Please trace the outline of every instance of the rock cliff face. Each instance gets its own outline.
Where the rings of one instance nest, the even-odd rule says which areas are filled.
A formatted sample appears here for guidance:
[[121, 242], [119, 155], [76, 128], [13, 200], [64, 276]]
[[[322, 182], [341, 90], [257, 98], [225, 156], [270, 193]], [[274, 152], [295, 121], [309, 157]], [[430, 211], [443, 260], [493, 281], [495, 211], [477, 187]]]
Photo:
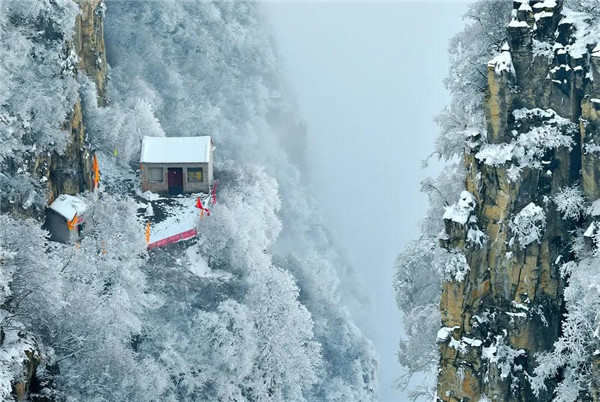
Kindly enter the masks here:
[[580, 184], [589, 202], [599, 199], [600, 162], [595, 140], [600, 142], [600, 85], [592, 80], [600, 76], [600, 54], [587, 34], [588, 24], [584, 15], [563, 8], [563, 1], [514, 0], [513, 20], [507, 26], [507, 42], [502, 52], [488, 64], [486, 104], [487, 139], [465, 152], [464, 161], [467, 167], [466, 190], [458, 206], [466, 219], [458, 219], [450, 213], [445, 218], [444, 248], [464, 254], [468, 271], [463, 279], [444, 282], [441, 306], [443, 327], [438, 336], [441, 354], [437, 396], [443, 401], [550, 401], [556, 384], [549, 384], [548, 389], [536, 397], [530, 389], [528, 378], [535, 366], [535, 353], [550, 350], [559, 336], [564, 309], [563, 296], [564, 282], [559, 272], [560, 264], [573, 259], [569, 245], [570, 231], [591, 222], [563, 219], [552, 199], [563, 187]]
[[16, 382], [13, 383], [12, 392], [14, 399], [18, 401], [33, 400], [38, 400], [35, 398], [29, 399], [30, 387], [36, 375], [36, 371], [41, 360], [41, 357], [35, 341], [28, 339], [26, 334], [19, 332], [17, 339], [21, 341], [22, 346], [20, 349], [23, 356], [21, 361], [22, 365], [22, 370], [21, 375]]
[[[35, 168], [39, 175], [47, 177], [48, 203], [52, 202], [59, 194], [75, 194], [92, 187], [92, 153], [86, 143], [86, 138], [82, 112], [81, 101], [77, 100], [69, 120], [63, 125], [63, 129], [70, 132], [70, 141], [64, 155], [58, 155], [42, 156], [37, 159]], [[108, 101], [106, 86], [107, 77], [106, 70], [106, 56], [103, 26], [103, 21], [105, 5], [102, 0], [76, 0], [82, 11], [75, 22], [75, 32], [72, 45], [78, 57], [78, 70], [90, 76], [96, 84], [100, 106], [105, 106]]]
[[[4, 170], [13, 173], [21, 169], [29, 172], [36, 182], [44, 183], [44, 195], [48, 204], [61, 194], [76, 194], [92, 187], [92, 157], [93, 153], [86, 141], [86, 134], [84, 126], [81, 101], [77, 99], [70, 114], [61, 128], [69, 133], [68, 144], [63, 154], [42, 152], [26, 159], [22, 162], [10, 161], [5, 162]], [[76, 69], [79, 74], [86, 74], [92, 78], [96, 85], [98, 92], [98, 99], [100, 106], [105, 106], [108, 102], [106, 87], [106, 56], [104, 40], [103, 21], [105, 4], [100, 0], [78, 0], [81, 11], [74, 22], [75, 28], [74, 36], [69, 45], [71, 52], [77, 56], [77, 62]], [[41, 217], [43, 211], [32, 207], [25, 207], [17, 203], [8, 203], [2, 200], [2, 211], [14, 214]]]
[[103, 20], [106, 6], [102, 0], [76, 0], [80, 6], [82, 13], [77, 19], [75, 26], [75, 32], [73, 40], [73, 46], [79, 58], [78, 69], [84, 72], [94, 80], [98, 91], [99, 106], [106, 106], [108, 103], [107, 88], [106, 51], [104, 37], [104, 29]]

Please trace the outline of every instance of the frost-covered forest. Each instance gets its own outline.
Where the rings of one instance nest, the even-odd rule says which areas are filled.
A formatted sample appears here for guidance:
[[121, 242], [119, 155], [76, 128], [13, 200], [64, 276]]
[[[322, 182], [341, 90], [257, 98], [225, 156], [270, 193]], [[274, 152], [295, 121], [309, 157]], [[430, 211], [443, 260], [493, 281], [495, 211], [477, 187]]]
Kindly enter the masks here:
[[[370, 401], [376, 396], [377, 356], [372, 344], [360, 331], [341, 302], [341, 291], [352, 272], [330, 239], [321, 214], [300, 173], [302, 155], [297, 146], [303, 127], [278, 66], [278, 59], [259, 4], [243, 2], [159, 1], [93, 1], [93, 17], [104, 25], [92, 34], [105, 36], [106, 55], [96, 42], [92, 50], [98, 53], [88, 68], [108, 72], [106, 93], [81, 67], [81, 58], [73, 44], [75, 21], [85, 0], [0, 0], [0, 206], [0, 399], [7, 400], [28, 392], [30, 400], [103, 401], [265, 401], [269, 400]], [[216, 145], [215, 174], [219, 179], [218, 203], [211, 207], [211, 215], [198, 225], [196, 239], [164, 249], [148, 252], [144, 239], [144, 221], [139, 212], [139, 192], [133, 183], [143, 136], [212, 136]], [[67, 160], [87, 149], [100, 157], [100, 190], [80, 193], [91, 207], [81, 241], [74, 246], [49, 241], [42, 224], [50, 184], [81, 175], [77, 168], [54, 170], [56, 158]], [[85, 143], [72, 147], [73, 133], [65, 123], [80, 106], [85, 133]]]
[[[365, 401], [377, 400], [378, 357], [372, 342], [357, 327], [347, 308], [361, 299], [349, 264], [332, 235], [307, 183], [306, 127], [285, 77], [262, 4], [248, 1], [155, 0], [0, 0], [0, 400], [65, 401]], [[471, 401], [600, 401], [600, 0], [479, 0], [468, 5], [464, 27], [449, 43], [449, 73], [444, 83], [452, 99], [436, 118], [440, 129], [432, 156], [442, 163], [441, 175], [423, 180], [421, 188], [430, 200], [420, 235], [400, 250], [394, 269], [393, 285], [406, 336], [399, 340], [398, 360], [405, 370], [396, 383], [399, 389], [425, 378], [408, 396], [416, 400]], [[141, 142], [144, 137], [213, 137], [215, 177], [208, 193], [172, 197], [141, 190], [144, 176]], [[174, 226], [193, 234], [172, 244], [151, 247]], [[62, 215], [69, 239], [58, 241], [56, 215], [67, 199], [76, 210]], [[360, 194], [367, 208], [378, 208], [374, 194]]]
[[[453, 99], [437, 118], [440, 128], [435, 154], [445, 163], [441, 176], [424, 180], [421, 190], [429, 196], [429, 211], [422, 222], [421, 235], [402, 250], [396, 261], [394, 285], [399, 309], [403, 312], [407, 336], [400, 341], [399, 360], [407, 371], [398, 384], [405, 387], [413, 374], [424, 373], [427, 381], [410, 393], [415, 399], [436, 397], [445, 400], [496, 400], [595, 401], [599, 398], [598, 369], [600, 350], [599, 294], [598, 201], [593, 188], [598, 178], [589, 178], [595, 159], [594, 118], [589, 115], [585, 105], [599, 101], [594, 96], [597, 87], [600, 4], [597, 0], [525, 1], [479, 1], [471, 5], [465, 16], [466, 27], [450, 41], [450, 70], [445, 83]], [[505, 110], [508, 117], [506, 135], [494, 125]], [[509, 99], [510, 106], [494, 104], [497, 99]], [[567, 99], [577, 105], [571, 109], [566, 105]], [[521, 267], [514, 278], [511, 269]]]

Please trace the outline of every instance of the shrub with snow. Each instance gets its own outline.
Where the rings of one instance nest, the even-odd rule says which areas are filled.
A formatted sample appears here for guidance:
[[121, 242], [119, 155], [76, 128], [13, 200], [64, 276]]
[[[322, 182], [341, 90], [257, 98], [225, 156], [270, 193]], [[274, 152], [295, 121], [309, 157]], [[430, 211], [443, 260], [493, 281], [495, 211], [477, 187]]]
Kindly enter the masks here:
[[557, 210], [562, 214], [565, 219], [577, 219], [582, 216], [583, 216], [586, 210], [586, 205], [583, 192], [578, 185], [575, 185], [570, 187], [565, 187], [553, 197], [553, 201], [555, 202]]
[[474, 224], [474, 227], [470, 228], [467, 233], [467, 244], [472, 247], [483, 247], [488, 240], [488, 236], [482, 231], [478, 228], [476, 224]]
[[534, 242], [539, 242], [541, 238], [546, 225], [546, 217], [543, 209], [533, 203], [529, 203], [509, 222], [509, 226], [512, 232], [515, 236], [522, 248]]
[[449, 252], [443, 268], [444, 277], [448, 280], [451, 280], [459, 282], [464, 280], [470, 268], [463, 253], [458, 251], [452, 251], [454, 252]]
[[467, 223], [469, 217], [474, 210], [476, 203], [474, 196], [466, 190], [461, 192], [459, 201], [457, 203], [447, 207], [443, 216], [443, 219], [448, 220], [464, 225]]
[[517, 179], [522, 168], [530, 168], [539, 169], [543, 168], [542, 158], [547, 151], [564, 147], [571, 148], [573, 141], [571, 134], [577, 130], [576, 125], [569, 120], [560, 116], [550, 109], [544, 110], [538, 108], [530, 109], [523, 108], [512, 112], [518, 129], [512, 132], [513, 138], [510, 143], [492, 144], [484, 144], [474, 157], [488, 165], [499, 166], [509, 163], [508, 170], [509, 178], [513, 181]]
[[522, 366], [515, 363], [515, 359], [526, 354], [525, 350], [521, 349], [515, 349], [506, 343], [505, 337], [499, 334], [495, 339], [494, 343], [489, 346], [482, 348], [482, 359], [490, 362], [488, 363], [497, 365], [500, 372], [500, 376], [503, 378], [512, 377], [515, 372], [524, 370]]

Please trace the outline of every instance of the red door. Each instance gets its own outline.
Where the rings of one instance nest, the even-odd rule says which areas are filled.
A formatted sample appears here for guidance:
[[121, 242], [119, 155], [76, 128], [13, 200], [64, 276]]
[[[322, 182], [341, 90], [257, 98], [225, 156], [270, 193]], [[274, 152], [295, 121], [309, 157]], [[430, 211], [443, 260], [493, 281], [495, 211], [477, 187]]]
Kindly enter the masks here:
[[183, 191], [183, 175], [182, 168], [168, 168], [168, 181], [169, 193], [170, 195], [181, 194]]

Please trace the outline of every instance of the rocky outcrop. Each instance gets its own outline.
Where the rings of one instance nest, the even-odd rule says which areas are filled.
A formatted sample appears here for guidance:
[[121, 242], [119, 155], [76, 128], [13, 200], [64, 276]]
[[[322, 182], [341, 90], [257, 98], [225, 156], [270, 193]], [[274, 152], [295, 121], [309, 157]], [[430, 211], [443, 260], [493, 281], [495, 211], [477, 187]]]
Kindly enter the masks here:
[[[12, 180], [10, 184], [4, 183], [3, 190], [0, 194], [0, 207], [3, 212], [25, 217], [43, 218], [43, 205], [51, 203], [59, 194], [76, 194], [92, 187], [92, 151], [87, 143], [81, 101], [76, 99], [71, 112], [61, 128], [69, 134], [66, 148], [61, 153], [44, 151], [32, 141], [30, 149], [12, 159], [8, 158], [3, 161], [2, 171]], [[77, 0], [81, 10], [74, 23], [74, 36], [65, 48], [65, 54], [72, 54], [62, 63], [69, 64], [76, 61], [69, 73], [85, 74], [91, 77], [96, 85], [98, 93], [98, 101], [101, 106], [108, 104], [106, 84], [107, 80], [106, 55], [103, 33], [104, 3], [99, 0]]]
[[445, 401], [550, 401], [556, 384], [548, 384], [548, 389], [536, 396], [529, 387], [528, 377], [536, 366], [535, 353], [550, 350], [559, 336], [564, 309], [563, 296], [564, 282], [559, 272], [559, 265], [572, 259], [569, 246], [569, 232], [578, 222], [562, 219], [552, 198], [564, 187], [580, 182], [589, 201], [599, 199], [600, 158], [600, 88], [591, 77], [600, 77], [600, 48], [594, 49], [595, 44], [586, 43], [586, 23], [579, 15], [563, 8], [562, 1], [514, 1], [513, 19], [507, 26], [507, 43], [500, 54], [488, 63], [486, 100], [487, 140], [465, 153], [464, 162], [467, 167], [466, 188], [477, 202], [467, 222], [475, 223], [486, 239], [485, 244], [479, 245], [468, 241], [470, 229], [463, 223], [446, 218], [446, 233], [453, 233], [442, 241], [444, 247], [464, 253], [469, 269], [464, 279], [444, 282], [441, 306], [443, 327], [438, 338], [441, 353], [437, 397]]
[[[69, 143], [63, 155], [54, 154], [37, 157], [35, 169], [40, 177], [45, 177], [47, 185], [47, 200], [50, 204], [59, 194], [76, 194], [92, 187], [92, 150], [88, 148], [83, 120], [81, 101], [77, 100], [69, 120], [63, 125], [63, 129], [70, 133]], [[78, 57], [78, 70], [90, 76], [95, 82], [98, 92], [98, 101], [101, 107], [108, 103], [106, 88], [107, 75], [106, 64], [106, 54], [104, 38], [103, 23], [105, 4], [100, 0], [77, 0], [82, 12], [77, 18], [75, 25], [75, 32], [72, 45]]]
[[76, 0], [80, 6], [82, 13], [77, 19], [75, 27], [75, 34], [73, 40], [73, 47], [79, 59], [78, 68], [92, 78], [96, 85], [98, 93], [98, 98], [99, 106], [106, 106], [108, 103], [107, 86], [106, 51], [104, 37], [104, 28], [103, 21], [105, 13], [105, 5], [103, 0]]
[[[27, 334], [22, 325], [16, 322], [12, 322], [12, 326], [0, 327], [0, 362], [3, 376], [9, 376], [3, 380], [11, 379], [12, 388], [10, 393], [13, 400], [20, 401], [28, 400], [30, 387], [35, 377], [36, 371], [41, 361], [39, 348], [35, 340]], [[0, 310], [0, 316], [4, 323], [8, 313], [6, 310]]]
[[38, 349], [32, 349], [24, 352], [25, 356], [22, 367], [22, 373], [18, 381], [13, 384], [13, 396], [16, 401], [24, 401], [28, 400], [29, 392], [31, 383], [36, 373], [37, 368], [41, 360]]

